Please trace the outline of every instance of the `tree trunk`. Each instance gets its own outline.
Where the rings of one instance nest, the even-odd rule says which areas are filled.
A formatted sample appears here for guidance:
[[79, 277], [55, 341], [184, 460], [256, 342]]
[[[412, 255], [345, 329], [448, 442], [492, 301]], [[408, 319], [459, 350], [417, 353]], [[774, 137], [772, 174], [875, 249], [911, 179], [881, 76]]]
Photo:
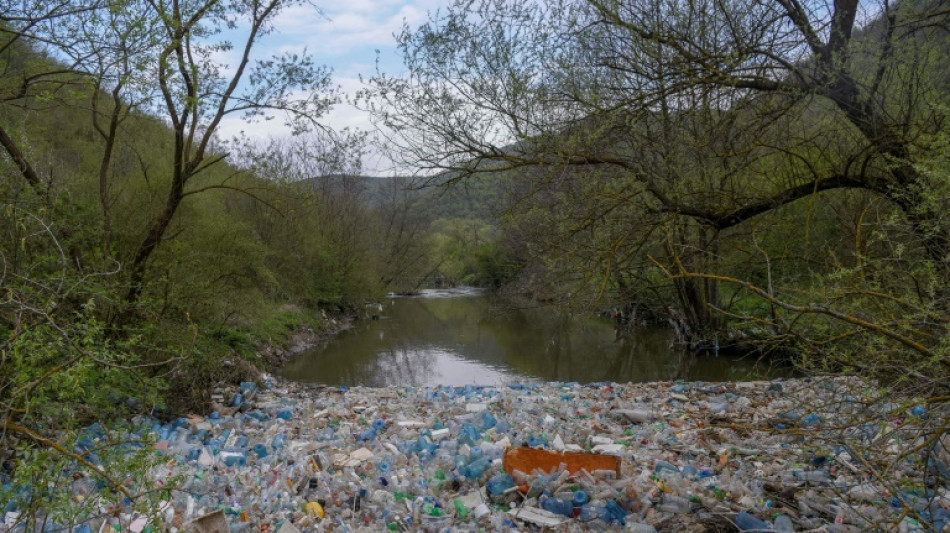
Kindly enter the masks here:
[[43, 184], [35, 170], [31, 165], [17, 145], [2, 126], [0, 126], [0, 143], [17, 166], [23, 176], [38, 195], [45, 197], [47, 192], [42, 188]]

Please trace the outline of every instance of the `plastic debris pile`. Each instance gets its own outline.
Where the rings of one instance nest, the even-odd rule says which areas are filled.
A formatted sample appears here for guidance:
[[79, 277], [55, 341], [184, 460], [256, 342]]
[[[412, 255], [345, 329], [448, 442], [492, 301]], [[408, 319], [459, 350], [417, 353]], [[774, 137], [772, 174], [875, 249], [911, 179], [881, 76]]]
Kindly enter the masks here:
[[[601, 531], [822, 531], [833, 533], [887, 529], [897, 523], [902, 531], [943, 531], [950, 519], [946, 449], [927, 448], [912, 456], [900, 455], [898, 447], [921, 445], [913, 433], [914, 421], [947, 414], [930, 413], [923, 406], [874, 415], [867, 405], [883, 405], [860, 380], [846, 379], [740, 383], [560, 384], [513, 384], [503, 387], [381, 388], [309, 387], [267, 380], [262, 387], [250, 382], [218, 396], [223, 405], [209, 416], [181, 418], [165, 424], [152, 420], [133, 420], [133, 424], [151, 423], [162, 462], [148, 474], [158, 481], [175, 480], [156, 518], [109, 512], [74, 528], [74, 532], [212, 531], [293, 533], [311, 531]], [[536, 455], [524, 455], [518, 463], [511, 451], [522, 447], [618, 457], [616, 468], [572, 465], [570, 460], [533, 466]], [[853, 446], [862, 443], [902, 458], [888, 470]], [[95, 499], [96, 483], [77, 476], [72, 494]], [[0, 530], [17, 530], [17, 508], [7, 503]], [[855, 426], [853, 417], [864, 414], [869, 422]]]

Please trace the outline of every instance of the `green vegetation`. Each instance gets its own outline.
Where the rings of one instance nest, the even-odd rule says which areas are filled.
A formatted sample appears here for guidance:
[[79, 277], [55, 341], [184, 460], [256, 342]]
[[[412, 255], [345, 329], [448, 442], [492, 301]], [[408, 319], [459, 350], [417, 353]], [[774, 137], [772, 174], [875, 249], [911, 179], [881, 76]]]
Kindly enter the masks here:
[[[370, 189], [357, 177], [361, 135], [328, 131], [318, 120], [338, 98], [327, 71], [307, 57], [287, 55], [253, 61], [250, 53], [284, 8], [309, 4], [301, 1], [168, 3], [127, 0], [6, 2], [0, 9], [0, 389], [0, 465], [5, 489], [30, 479], [36, 488], [58, 483], [64, 461], [85, 463], [92, 478], [108, 473], [117, 500], [128, 497], [145, 506], [157, 491], [129, 481], [156, 460], [148, 454], [99, 453], [103, 470], [83, 462], [81, 429], [94, 421], [143, 414], [166, 416], [208, 409], [214, 384], [252, 379], [280, 358], [264, 346], [285, 347], [298, 332], [317, 336], [334, 326], [331, 320], [399, 286], [416, 285], [431, 268], [421, 233], [428, 222], [415, 216], [413, 201], [398, 184]], [[284, 118], [299, 135], [264, 146], [218, 137], [218, 125], [230, 115], [256, 120]], [[232, 46], [219, 33], [235, 23], [244, 23], [227, 36], [244, 55], [235, 69], [223, 69], [214, 55]], [[51, 494], [0, 494], [2, 501], [30, 500], [19, 508], [32, 509]], [[99, 443], [121, 443], [124, 435], [102, 435]]]
[[718, 345], [786, 354], [808, 371], [860, 371], [929, 390], [947, 387], [950, 230], [945, 221], [948, 194], [945, 155], [950, 47], [947, 12], [938, 2], [912, 1], [878, 4], [849, 0], [832, 6], [809, 2], [670, 3], [566, 0], [552, 3], [459, 2], [418, 28], [406, 28], [399, 37], [410, 76], [377, 75], [367, 96], [380, 120], [395, 131], [403, 162], [466, 183], [492, 183], [501, 219], [495, 243], [511, 263], [522, 267], [508, 289], [590, 310], [609, 308], [626, 321], [650, 320], [673, 324], [683, 341], [698, 347]]

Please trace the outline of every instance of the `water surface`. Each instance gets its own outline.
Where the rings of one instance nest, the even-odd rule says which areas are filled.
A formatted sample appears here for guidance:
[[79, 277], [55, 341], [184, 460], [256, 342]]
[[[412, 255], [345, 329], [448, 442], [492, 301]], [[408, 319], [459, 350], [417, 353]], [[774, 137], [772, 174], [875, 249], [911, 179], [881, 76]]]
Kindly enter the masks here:
[[392, 298], [384, 302], [380, 320], [361, 321], [353, 328], [317, 347], [299, 355], [284, 367], [282, 375], [293, 380], [336, 385], [390, 386], [395, 385], [496, 385], [516, 381], [636, 382], [679, 379], [717, 381], [761, 378], [776, 374], [753, 360], [707, 355], [693, 356], [674, 345], [671, 331], [660, 328], [640, 328], [630, 337], [616, 336], [612, 322], [599, 319], [569, 317], [552, 308], [511, 309], [482, 294], [470, 291], [428, 291], [419, 297]]

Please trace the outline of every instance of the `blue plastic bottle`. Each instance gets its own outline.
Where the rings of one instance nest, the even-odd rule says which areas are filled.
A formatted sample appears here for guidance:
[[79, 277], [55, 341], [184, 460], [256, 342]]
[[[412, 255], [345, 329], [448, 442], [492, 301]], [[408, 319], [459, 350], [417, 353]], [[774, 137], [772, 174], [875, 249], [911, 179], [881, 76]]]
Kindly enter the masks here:
[[471, 446], [473, 445], [481, 439], [481, 434], [476, 427], [467, 423], [461, 427], [458, 440], [460, 444], [467, 444]]
[[228, 454], [224, 459], [225, 465], [229, 467], [237, 465], [242, 465], [246, 464], [246, 459], [244, 454]]
[[482, 412], [481, 423], [482, 429], [487, 431], [493, 427], [497, 424], [497, 419], [487, 410]]
[[490, 462], [486, 458], [481, 458], [467, 464], [467, 465], [460, 469], [460, 474], [471, 480], [475, 479], [482, 475], [488, 468], [490, 466]]
[[541, 502], [541, 507], [550, 512], [568, 517], [573, 517], [574, 506], [570, 501], [558, 498], [547, 498]]
[[698, 479], [700, 475], [699, 471], [694, 465], [687, 464], [682, 467], [681, 471], [682, 475], [689, 479], [694, 480]]
[[530, 435], [527, 441], [527, 445], [532, 448], [546, 447], [548, 443], [546, 437], [540, 436]]
[[626, 525], [626, 513], [620, 505], [614, 500], [609, 500], [605, 506], [605, 510], [608, 524], [615, 521], [622, 525]]
[[502, 472], [494, 476], [488, 481], [487, 486], [488, 493], [491, 495], [499, 495], [503, 493], [508, 489], [515, 486], [514, 479], [509, 474]]
[[363, 441], [367, 441], [375, 439], [377, 435], [376, 429], [374, 427], [370, 427], [360, 432], [358, 436], [358, 440]]
[[266, 447], [263, 443], [258, 443], [254, 445], [253, 450], [258, 456], [259, 458], [263, 458], [268, 455]]

